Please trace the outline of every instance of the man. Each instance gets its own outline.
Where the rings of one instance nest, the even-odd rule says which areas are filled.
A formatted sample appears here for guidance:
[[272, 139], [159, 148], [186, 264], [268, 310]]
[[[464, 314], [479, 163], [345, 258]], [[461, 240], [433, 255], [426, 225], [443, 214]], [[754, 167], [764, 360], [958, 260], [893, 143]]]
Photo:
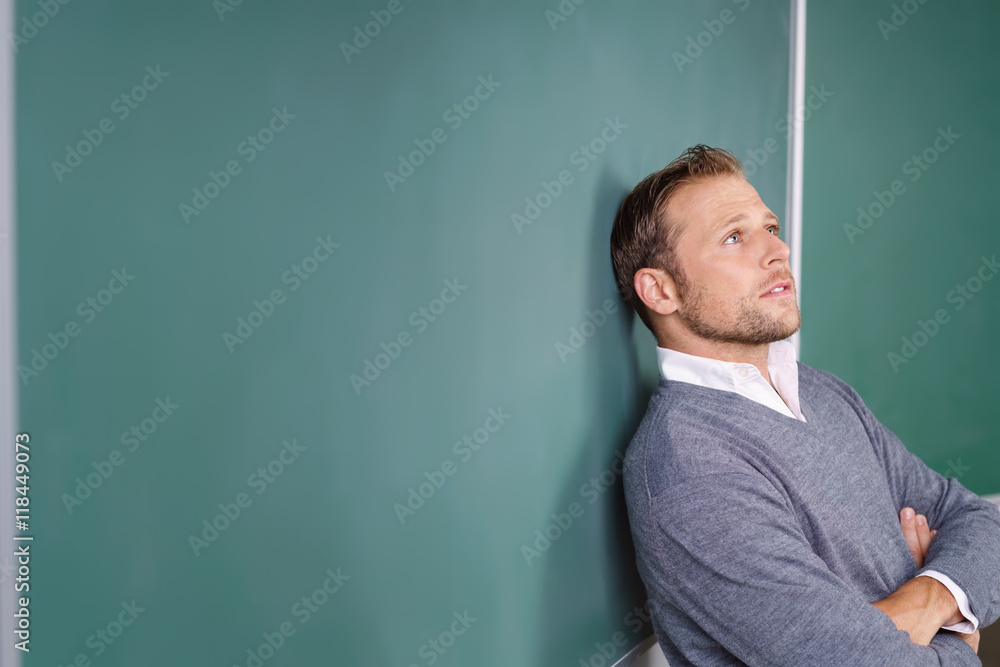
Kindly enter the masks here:
[[612, 260], [620, 292], [655, 336], [661, 379], [625, 456], [624, 485], [639, 571], [647, 589], [654, 630], [671, 667], [748, 665], [760, 667], [978, 665], [979, 628], [1000, 618], [1000, 511], [956, 482], [929, 469], [875, 418], [852, 388], [831, 374], [797, 363], [789, 337], [801, 326], [796, 291], [778, 221], [745, 178], [740, 162], [728, 152], [698, 145], [640, 183], [620, 206], [611, 237]]

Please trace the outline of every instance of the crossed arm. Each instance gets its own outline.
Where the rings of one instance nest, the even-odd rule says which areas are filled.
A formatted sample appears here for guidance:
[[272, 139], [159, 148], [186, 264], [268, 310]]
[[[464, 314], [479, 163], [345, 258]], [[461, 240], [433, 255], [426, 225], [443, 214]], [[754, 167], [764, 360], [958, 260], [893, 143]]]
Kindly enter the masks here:
[[[779, 490], [759, 474], [727, 472], [695, 476], [679, 482], [651, 497], [652, 525], [640, 525], [638, 557], [651, 598], [661, 600], [653, 612], [662, 627], [675, 627], [678, 638], [690, 633], [697, 637], [686, 645], [693, 663], [718, 666], [737, 664], [795, 667], [805, 665], [969, 666], [979, 664], [970, 645], [953, 632], [937, 632], [952, 613], [934, 605], [927, 646], [918, 644], [895, 624], [907, 626], [911, 610], [927, 608], [926, 585], [940, 585], [930, 577], [918, 576], [884, 601], [889, 613], [869, 602], [858, 588], [836, 574], [816, 552]], [[947, 540], [934, 540], [927, 555], [936, 562]], [[951, 521], [942, 524], [938, 536], [945, 537], [956, 531]], [[986, 606], [983, 617], [989, 623], [993, 611]], [[913, 631], [928, 622], [918, 618]]]
[[[955, 624], [965, 620], [953, 595], [942, 583], [929, 576], [918, 576], [907, 582], [892, 594], [872, 604], [890, 618], [899, 630], [907, 631], [913, 642], [927, 647], [931, 640], [943, 626]], [[937, 531], [930, 531], [926, 518], [907, 507], [900, 512], [901, 529], [918, 568], [922, 568], [932, 539]], [[978, 653], [980, 634], [978, 629], [972, 634], [954, 633], [967, 643]]]
[[[1000, 524], [991, 508], [954, 479], [947, 479], [932, 470], [904, 446], [897, 436], [874, 416], [854, 390], [834, 376], [829, 376], [843, 391], [864, 425], [885, 472], [891, 495], [897, 507], [902, 507], [900, 519], [903, 535], [919, 569], [924, 569], [924, 562], [934, 551], [935, 570], [945, 573], [979, 604], [979, 622], [989, 623], [996, 619], [996, 607], [1000, 594], [995, 578], [1000, 550]], [[968, 634], [942, 629], [966, 620], [949, 588], [931, 576], [916, 576], [887, 597], [872, 604], [890, 618], [899, 630], [906, 631], [915, 645], [928, 646], [933, 638], [943, 639], [945, 634], [953, 635], [978, 651], [979, 631]], [[946, 540], [931, 542], [936, 531], [929, 531], [929, 524], [935, 524], [945, 532]], [[928, 515], [915, 514], [914, 507], [922, 509]]]

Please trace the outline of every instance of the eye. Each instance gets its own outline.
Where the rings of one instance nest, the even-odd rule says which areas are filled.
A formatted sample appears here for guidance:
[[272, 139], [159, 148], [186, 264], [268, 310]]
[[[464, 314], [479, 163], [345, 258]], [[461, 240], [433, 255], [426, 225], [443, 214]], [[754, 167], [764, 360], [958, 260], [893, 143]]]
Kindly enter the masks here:
[[772, 230], [772, 234], [776, 236], [779, 235], [780, 230], [780, 226], [776, 224], [768, 227], [769, 230]]
[[738, 240], [740, 236], [740, 232], [733, 232], [729, 235], [728, 235], [724, 241], [724, 244], [733, 244], [737, 241], [734, 241], [730, 243], [730, 239], [736, 239]]

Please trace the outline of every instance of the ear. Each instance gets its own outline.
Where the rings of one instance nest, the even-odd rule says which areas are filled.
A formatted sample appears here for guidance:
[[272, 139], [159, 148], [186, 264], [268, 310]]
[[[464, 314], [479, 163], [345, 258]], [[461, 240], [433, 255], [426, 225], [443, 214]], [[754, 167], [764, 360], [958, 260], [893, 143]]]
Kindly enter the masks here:
[[678, 305], [676, 285], [672, 277], [661, 269], [642, 268], [634, 275], [634, 288], [640, 300], [651, 310], [662, 315], [668, 315], [677, 310]]

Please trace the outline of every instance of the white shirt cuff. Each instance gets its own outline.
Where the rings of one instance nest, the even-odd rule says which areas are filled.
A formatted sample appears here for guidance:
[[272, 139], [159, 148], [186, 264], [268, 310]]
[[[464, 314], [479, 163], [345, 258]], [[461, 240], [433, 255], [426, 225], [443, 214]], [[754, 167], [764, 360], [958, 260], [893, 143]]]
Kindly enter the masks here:
[[917, 576], [929, 576], [937, 580], [947, 587], [957, 601], [960, 613], [968, 620], [951, 625], [942, 626], [942, 629], [949, 630], [965, 634], [971, 634], [980, 626], [977, 617], [971, 612], [967, 596], [963, 590], [948, 576], [934, 570], [926, 570]]

